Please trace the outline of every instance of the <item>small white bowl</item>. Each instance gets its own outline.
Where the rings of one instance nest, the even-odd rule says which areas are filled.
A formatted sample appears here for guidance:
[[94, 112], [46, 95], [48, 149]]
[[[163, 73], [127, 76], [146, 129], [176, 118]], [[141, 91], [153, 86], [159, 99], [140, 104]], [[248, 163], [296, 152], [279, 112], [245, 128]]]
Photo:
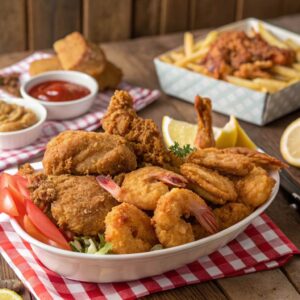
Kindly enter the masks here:
[[[50, 71], [34, 77], [23, 83], [20, 89], [22, 95], [24, 99], [30, 99], [38, 102], [42, 104], [47, 110], [48, 114], [46, 119], [53, 120], [59, 120], [70, 119], [78, 116], [83, 114], [89, 110], [93, 103], [97, 94], [98, 90], [98, 84], [94, 78], [88, 75], [81, 72], [73, 71]], [[55, 81], [57, 80], [70, 82], [84, 86], [90, 90], [90, 94], [80, 99], [71, 101], [53, 102], [42, 101], [33, 97], [28, 94], [28, 91], [33, 87], [43, 82], [50, 81]]]
[[[250, 225], [253, 220], [266, 210], [268, 206], [272, 203], [279, 189], [279, 173], [276, 171], [271, 174], [276, 182], [268, 201], [261, 206], [257, 208], [254, 212], [244, 219], [230, 227], [217, 233], [202, 239], [176, 247], [160, 250], [143, 253], [114, 255], [100, 255], [79, 253], [60, 249], [47, 245], [35, 239], [25, 232], [14, 219], [10, 220], [15, 231], [26, 241], [30, 244], [33, 251], [39, 259], [46, 267], [55, 272], [70, 279], [91, 282], [115, 282], [128, 281], [156, 275], [172, 270], [192, 262], [202, 256], [208, 255], [227, 244], [234, 239]], [[31, 164], [37, 170], [42, 168], [42, 162]], [[11, 169], [6, 171], [11, 174], [16, 173], [17, 169]]]
[[41, 104], [34, 100], [27, 99], [13, 98], [8, 99], [4, 99], [5, 102], [12, 104], [16, 104], [27, 108], [33, 111], [36, 115], [38, 119], [38, 122], [27, 128], [20, 130], [16, 131], [4, 132], [0, 132], [0, 149], [15, 149], [23, 147], [28, 145], [33, 142], [40, 136], [43, 124], [45, 121], [47, 116], [47, 112], [45, 108]]

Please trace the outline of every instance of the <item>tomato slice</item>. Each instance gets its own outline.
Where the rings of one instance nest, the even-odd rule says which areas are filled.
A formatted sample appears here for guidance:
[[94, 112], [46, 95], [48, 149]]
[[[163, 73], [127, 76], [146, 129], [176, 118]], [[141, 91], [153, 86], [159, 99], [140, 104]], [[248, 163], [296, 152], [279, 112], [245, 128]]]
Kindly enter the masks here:
[[12, 217], [20, 216], [16, 205], [12, 195], [10, 191], [7, 187], [5, 187], [0, 190], [0, 212], [6, 213], [8, 215]]
[[17, 174], [13, 176], [14, 182], [15, 180], [15, 185], [17, 186], [18, 190], [22, 195], [24, 198], [28, 198], [30, 197], [30, 193], [28, 189], [28, 180], [23, 177]]
[[26, 200], [26, 210], [29, 218], [32, 222], [41, 232], [43, 234], [49, 239], [57, 243], [66, 249], [70, 249], [70, 247], [63, 235], [59, 230], [45, 214], [31, 201], [30, 200]]
[[11, 186], [12, 186], [16, 189], [18, 189], [18, 188], [17, 184], [12, 175], [11, 175], [7, 173], [1, 173], [0, 176], [0, 190], [1, 190], [6, 187]]
[[26, 213], [25, 200], [24, 196], [17, 190], [12, 186], [10, 186], [5, 189], [8, 189], [13, 199], [19, 213], [19, 215], [23, 216]]
[[23, 225], [26, 232], [33, 237], [38, 240], [44, 243], [48, 244], [48, 238], [43, 235], [31, 221], [27, 215], [24, 215], [23, 221]]

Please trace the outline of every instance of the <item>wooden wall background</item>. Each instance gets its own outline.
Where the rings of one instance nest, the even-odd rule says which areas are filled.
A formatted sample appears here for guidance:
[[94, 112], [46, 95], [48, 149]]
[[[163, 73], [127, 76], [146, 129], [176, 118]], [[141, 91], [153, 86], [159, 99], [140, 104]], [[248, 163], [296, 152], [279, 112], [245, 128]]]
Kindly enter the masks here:
[[252, 16], [264, 19], [273, 18], [283, 15], [300, 13], [300, 0], [0, 0], [0, 53], [27, 50], [51, 48], [54, 41], [75, 30], [82, 32], [89, 40], [96, 42], [102, 42], [120, 40], [150, 35], [166, 34], [172, 32], [219, 26], [237, 20]]

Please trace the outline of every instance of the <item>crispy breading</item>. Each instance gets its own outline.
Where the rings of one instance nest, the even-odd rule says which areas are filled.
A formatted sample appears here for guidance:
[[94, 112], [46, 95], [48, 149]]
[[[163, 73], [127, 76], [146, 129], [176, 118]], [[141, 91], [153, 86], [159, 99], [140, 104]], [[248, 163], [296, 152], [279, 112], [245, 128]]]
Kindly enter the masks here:
[[30, 75], [33, 76], [38, 75], [38, 74], [50, 71], [60, 70], [64, 70], [63, 69], [59, 60], [57, 56], [55, 56], [48, 58], [34, 61], [30, 64], [29, 71]]
[[57, 54], [63, 69], [68, 70], [75, 70], [84, 72], [89, 74], [93, 76], [100, 73], [104, 70], [106, 63], [106, 59], [104, 53], [99, 46], [88, 42], [79, 32], [74, 32], [59, 40], [54, 43], [54, 48]]
[[120, 135], [132, 144], [134, 151], [140, 162], [153, 163], [151, 164], [162, 166], [171, 162], [171, 158], [164, 144], [158, 128], [152, 119], [143, 119], [139, 117], [133, 107], [133, 100], [129, 93], [125, 91], [116, 91], [110, 102], [107, 112], [102, 121], [102, 127], [107, 133]]
[[93, 174], [107, 174], [114, 175], [123, 172], [127, 172], [136, 168], [136, 157], [125, 139], [119, 136], [102, 133], [79, 131], [65, 131], [52, 139], [47, 145], [43, 160], [43, 166], [46, 174], [58, 175], [63, 174], [72, 174], [76, 175]]

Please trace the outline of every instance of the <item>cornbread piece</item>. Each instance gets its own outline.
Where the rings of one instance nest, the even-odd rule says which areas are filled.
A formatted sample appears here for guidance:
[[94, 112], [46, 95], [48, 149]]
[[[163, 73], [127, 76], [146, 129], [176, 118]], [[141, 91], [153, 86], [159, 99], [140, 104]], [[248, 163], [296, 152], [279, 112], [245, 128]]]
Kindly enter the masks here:
[[11, 104], [4, 101], [0, 100], [0, 132], [7, 132], [20, 130], [31, 126], [36, 123], [38, 121], [37, 117], [31, 110], [21, 106], [15, 104]]
[[99, 85], [99, 90], [102, 91], [108, 89], [113, 89], [117, 88], [117, 87], [121, 81], [123, 76], [122, 70], [109, 61], [108, 60], [105, 68], [104, 71], [94, 76], [97, 81]]
[[87, 42], [85, 38], [78, 32], [74, 32], [59, 40], [54, 43], [54, 48], [57, 54], [63, 69], [68, 70], [75, 70], [84, 72], [89, 74], [93, 76], [100, 73], [104, 70], [106, 63], [106, 59], [104, 54], [100, 47], [94, 44]]
[[59, 60], [57, 56], [54, 56], [54, 57], [33, 61], [30, 65], [29, 72], [31, 76], [34, 76], [48, 71], [61, 70], [63, 69]]

